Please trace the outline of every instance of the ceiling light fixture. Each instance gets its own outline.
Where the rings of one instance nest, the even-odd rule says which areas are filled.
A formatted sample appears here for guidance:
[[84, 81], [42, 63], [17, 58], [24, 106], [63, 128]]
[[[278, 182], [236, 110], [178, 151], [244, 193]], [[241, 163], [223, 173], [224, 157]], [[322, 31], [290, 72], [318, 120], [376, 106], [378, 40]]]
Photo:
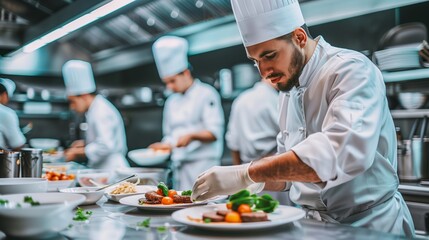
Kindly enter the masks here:
[[135, 1], [136, 0], [112, 0], [106, 4], [70, 22], [63, 26], [56, 29], [33, 41], [25, 45], [22, 50], [25, 53], [30, 53], [44, 46], [49, 43], [59, 39], [64, 36], [95, 21]]

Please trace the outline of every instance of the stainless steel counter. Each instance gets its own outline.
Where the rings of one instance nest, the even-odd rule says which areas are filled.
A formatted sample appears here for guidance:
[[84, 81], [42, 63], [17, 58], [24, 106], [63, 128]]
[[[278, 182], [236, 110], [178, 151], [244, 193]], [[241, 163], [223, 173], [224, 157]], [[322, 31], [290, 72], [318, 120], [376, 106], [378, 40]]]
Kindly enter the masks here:
[[[88, 223], [76, 222], [68, 229], [51, 238], [52, 239], [136, 239], [165, 240], [169, 239], [173, 240], [206, 239], [275, 239], [315, 239], [319, 240], [328, 239], [400, 239], [400, 237], [393, 235], [362, 228], [356, 228], [345, 225], [334, 224], [318, 222], [313, 220], [304, 219], [282, 226], [261, 231], [227, 232], [200, 230], [177, 223], [171, 217], [171, 213], [159, 212], [150, 212], [108, 201], [103, 197], [96, 205], [82, 206], [83, 209], [92, 211], [93, 213]], [[138, 227], [137, 223], [146, 219], [151, 218], [150, 228]], [[0, 233], [0, 239], [6, 239]]]

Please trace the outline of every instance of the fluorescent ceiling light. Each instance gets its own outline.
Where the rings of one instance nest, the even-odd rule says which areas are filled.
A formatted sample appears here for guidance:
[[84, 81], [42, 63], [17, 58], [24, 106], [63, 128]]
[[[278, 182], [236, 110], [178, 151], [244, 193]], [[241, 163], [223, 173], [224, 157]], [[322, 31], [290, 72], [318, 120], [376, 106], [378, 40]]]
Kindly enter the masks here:
[[130, 3], [136, 0], [112, 0], [112, 1], [72, 21], [61, 27], [56, 29], [33, 41], [27, 44], [23, 48], [23, 53], [30, 53], [44, 46], [49, 43], [54, 41], [70, 33], [91, 23], [119, 9], [125, 6]]

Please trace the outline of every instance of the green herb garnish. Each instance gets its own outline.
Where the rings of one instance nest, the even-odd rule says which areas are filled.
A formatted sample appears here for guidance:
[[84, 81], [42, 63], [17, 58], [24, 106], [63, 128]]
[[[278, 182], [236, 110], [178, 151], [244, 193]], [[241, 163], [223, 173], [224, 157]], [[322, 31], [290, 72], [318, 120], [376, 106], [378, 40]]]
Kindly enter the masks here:
[[157, 231], [161, 233], [166, 232], [167, 228], [166, 226], [159, 226], [158, 228], [157, 226]]
[[33, 200], [31, 196], [25, 196], [24, 198], [24, 202], [27, 203], [31, 204], [31, 206], [35, 206], [40, 205], [40, 203], [36, 201]]
[[229, 200], [232, 204], [232, 209], [237, 212], [238, 207], [242, 204], [247, 204], [251, 207], [253, 211], [261, 210], [267, 213], [272, 213], [279, 204], [278, 201], [273, 199], [269, 194], [265, 194], [261, 196], [256, 196], [258, 195], [254, 194], [251, 195], [249, 191], [245, 189], [244, 189], [230, 196]]
[[191, 196], [192, 192], [192, 190], [185, 190], [187, 191], [182, 191], [181, 195], [184, 196]]
[[137, 226], [142, 227], [149, 228], [150, 226], [150, 222], [151, 218], [148, 218], [142, 221], [143, 222], [139, 222], [138, 221]]
[[163, 182], [159, 182], [159, 185], [158, 183], [157, 188], [161, 189], [163, 193], [164, 196], [168, 196], [168, 190], [169, 190], [165, 183]]
[[92, 215], [92, 211], [85, 211], [85, 213], [83, 209], [78, 207], [76, 211], [75, 216], [73, 219], [75, 221], [84, 221], [88, 220], [91, 215]]
[[204, 221], [204, 223], [210, 223], [211, 221], [211, 219], [207, 218], [205, 218]]
[[0, 199], [0, 205], [5, 205], [10, 201], [7, 200]]

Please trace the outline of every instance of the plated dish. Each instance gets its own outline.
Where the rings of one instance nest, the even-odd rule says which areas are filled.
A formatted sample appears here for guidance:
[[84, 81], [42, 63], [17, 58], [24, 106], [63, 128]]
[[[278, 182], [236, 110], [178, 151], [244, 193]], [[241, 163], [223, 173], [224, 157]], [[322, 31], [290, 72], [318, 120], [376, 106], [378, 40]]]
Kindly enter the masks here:
[[117, 202], [118, 202], [123, 198], [136, 195], [140, 195], [150, 191], [156, 191], [156, 186], [150, 185], [139, 185], [135, 186], [136, 193], [128, 193], [116, 194], [112, 194], [112, 191], [118, 186], [113, 186], [106, 189], [104, 193], [104, 196], [110, 200]]
[[[223, 200], [227, 198], [227, 196], [219, 196], [208, 200], [189, 203], [172, 204], [168, 205], [160, 204], [139, 204], [139, 200], [141, 199], [145, 199], [145, 195], [143, 194], [139, 194], [141, 195], [136, 195], [127, 197], [120, 199], [119, 203], [126, 205], [136, 207], [142, 210], [163, 211], [174, 211], [180, 209], [198, 206], [207, 204], [210, 202], [218, 201]], [[181, 194], [181, 191], [177, 191], [178, 194]]]
[[236, 223], [216, 222], [218, 223], [206, 223], [203, 221], [196, 221], [196, 219], [202, 219], [203, 214], [207, 212], [222, 210], [227, 210], [226, 205], [224, 204], [212, 204], [214, 205], [201, 206], [183, 209], [176, 211], [172, 214], [172, 218], [176, 221], [188, 225], [203, 229], [213, 230], [232, 231], [238, 231], [255, 230], [269, 228], [278, 226], [292, 222], [300, 219], [305, 216], [305, 212], [301, 209], [293, 207], [287, 206], [278, 206], [276, 210], [272, 213], [269, 213], [268, 216], [269, 221], [256, 222]]

